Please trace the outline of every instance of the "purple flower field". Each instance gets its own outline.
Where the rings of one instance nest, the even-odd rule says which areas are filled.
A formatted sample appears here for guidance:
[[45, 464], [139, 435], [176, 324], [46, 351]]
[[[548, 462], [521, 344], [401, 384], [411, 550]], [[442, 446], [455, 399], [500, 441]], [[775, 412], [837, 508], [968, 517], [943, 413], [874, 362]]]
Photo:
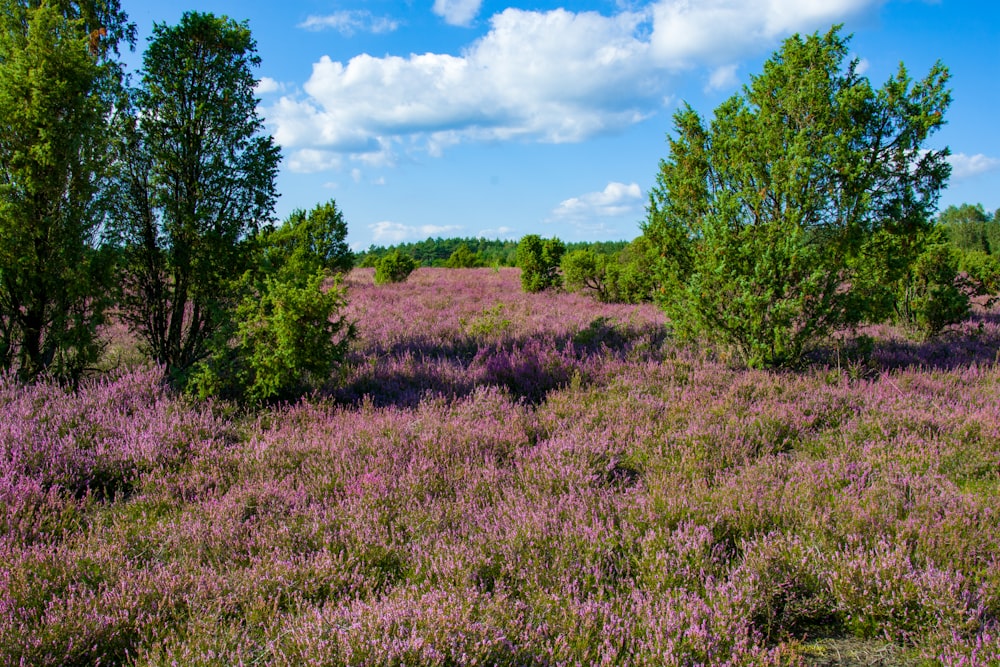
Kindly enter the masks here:
[[916, 343], [890, 327], [872, 328], [876, 346], [868, 357], [830, 351], [807, 370], [783, 373], [733, 369], [706, 352], [675, 347], [655, 306], [606, 305], [576, 294], [523, 294], [514, 269], [418, 269], [406, 283], [374, 287], [370, 269], [348, 276], [349, 312], [360, 334], [331, 394], [253, 415], [224, 404], [198, 404], [163, 390], [158, 369], [138, 368], [93, 381], [73, 394], [57, 387], [0, 381], [0, 665], [879, 665], [1000, 665], [1000, 316], [983, 311], [937, 342]]

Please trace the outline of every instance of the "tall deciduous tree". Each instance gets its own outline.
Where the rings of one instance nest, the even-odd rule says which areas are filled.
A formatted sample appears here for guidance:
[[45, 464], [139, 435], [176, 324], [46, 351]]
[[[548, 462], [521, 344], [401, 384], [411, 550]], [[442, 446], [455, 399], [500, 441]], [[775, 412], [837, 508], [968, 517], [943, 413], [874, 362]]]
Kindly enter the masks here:
[[120, 87], [120, 67], [111, 57], [120, 38], [131, 39], [132, 30], [116, 2], [30, 2], [3, 0], [0, 4], [0, 367], [16, 370], [21, 379], [30, 380], [44, 373], [64, 379], [75, 379], [97, 355], [96, 327], [100, 324], [106, 288], [95, 247], [107, 211], [105, 193], [107, 171], [108, 125]]
[[153, 358], [175, 373], [182, 373], [208, 354], [211, 338], [231, 324], [237, 298], [230, 285], [245, 269], [252, 252], [248, 239], [271, 218], [276, 198], [275, 178], [280, 155], [270, 136], [263, 135], [262, 120], [257, 116], [252, 69], [260, 63], [248, 25], [207, 13], [188, 12], [176, 26], [156, 24], [144, 58], [140, 87], [133, 93], [134, 114], [123, 130], [121, 193], [118, 221], [125, 240], [126, 257], [123, 300], [125, 317], [145, 342]]
[[856, 63], [845, 64], [849, 44], [836, 27], [826, 34], [789, 38], [742, 93], [721, 104], [709, 126], [688, 106], [675, 115], [676, 135], [669, 139], [670, 156], [662, 162], [643, 231], [659, 251], [664, 306], [678, 335], [726, 344], [748, 365], [792, 364], [819, 338], [838, 326], [889, 316], [893, 308], [894, 287], [921, 250], [918, 240], [924, 235], [949, 171], [946, 150], [924, 150], [924, 142], [941, 124], [950, 100], [947, 69], [938, 63], [922, 81], [913, 82], [903, 67], [877, 90], [857, 70]]

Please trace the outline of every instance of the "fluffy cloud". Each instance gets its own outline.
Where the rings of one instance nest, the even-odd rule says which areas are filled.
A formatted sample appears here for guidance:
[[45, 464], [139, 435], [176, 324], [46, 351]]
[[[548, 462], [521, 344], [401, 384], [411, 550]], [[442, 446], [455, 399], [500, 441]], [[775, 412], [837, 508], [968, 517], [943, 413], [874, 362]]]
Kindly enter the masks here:
[[343, 63], [324, 57], [314, 64], [312, 75], [304, 86], [305, 100], [287, 96], [265, 110], [277, 141], [287, 148], [309, 145], [360, 153], [376, 150], [382, 140], [417, 135], [435, 138], [430, 147], [433, 151], [462, 140], [499, 140], [522, 138], [553, 142], [576, 141], [611, 128], [626, 126], [644, 117], [663, 95], [644, 58], [649, 46], [633, 35], [640, 17], [629, 13], [608, 18], [595, 13], [575, 14], [564, 10], [542, 13], [510, 9], [492, 18], [492, 30], [460, 56], [432, 53], [379, 57], [363, 54]]
[[736, 75], [737, 65], [732, 64], [730, 65], [722, 66], [715, 69], [710, 76], [706, 87], [706, 91], [715, 91], [727, 89], [735, 87], [739, 80]]
[[312, 31], [319, 31], [329, 29], [335, 30], [346, 36], [352, 35], [356, 32], [367, 32], [378, 34], [393, 32], [398, 28], [398, 22], [387, 17], [377, 17], [365, 10], [344, 10], [327, 15], [319, 16], [310, 16], [297, 27]]
[[255, 94], [262, 95], [284, 91], [285, 85], [270, 77], [263, 77], [255, 84]]
[[619, 217], [641, 211], [643, 201], [641, 189], [637, 183], [626, 184], [618, 182], [610, 182], [603, 191], [589, 193], [562, 201], [552, 213], [554, 219], [574, 221], [588, 221]]
[[410, 240], [420, 240], [431, 237], [435, 237], [461, 230], [461, 226], [439, 226], [433, 225], [411, 226], [389, 221], [381, 221], [368, 226], [371, 231], [374, 244], [395, 244]]
[[291, 154], [288, 159], [288, 169], [294, 173], [314, 173], [338, 168], [341, 164], [341, 156], [335, 152], [312, 149], [301, 149]]
[[435, 0], [433, 7], [433, 12], [444, 19], [448, 24], [461, 26], [465, 26], [469, 25], [479, 12], [483, 0]]
[[952, 167], [952, 176], [955, 180], [959, 180], [972, 177], [987, 172], [1000, 169], [1000, 159], [989, 157], [983, 154], [969, 155], [962, 153], [959, 153], [949, 156], [948, 160]]
[[[594, 12], [504, 10], [490, 19], [490, 30], [457, 55], [432, 53], [377, 57], [362, 53], [345, 63], [324, 56], [315, 65], [301, 95], [284, 97], [264, 110], [277, 142], [287, 149], [310, 147], [392, 162], [391, 151], [418, 149], [437, 156], [449, 146], [465, 141], [501, 141], [514, 139], [549, 142], [574, 142], [629, 126], [655, 114], [674, 93], [669, 87], [675, 70], [692, 66], [709, 68], [708, 88], [723, 88], [735, 85], [736, 63], [742, 56], [770, 49], [785, 34], [816, 29], [884, 2], [878, 0], [705, 0], [663, 0], [641, 9], [607, 16]], [[450, 21], [469, 20], [479, 9], [480, 1], [438, 0], [434, 10]], [[356, 13], [342, 13], [323, 19], [328, 27], [351, 26]]]
[[886, 0], [698, 0], [664, 0], [653, 5], [653, 30], [651, 42], [656, 57], [663, 63], [676, 67], [685, 67], [707, 63], [723, 63], [730, 62], [793, 33], [813, 31], [882, 4]]

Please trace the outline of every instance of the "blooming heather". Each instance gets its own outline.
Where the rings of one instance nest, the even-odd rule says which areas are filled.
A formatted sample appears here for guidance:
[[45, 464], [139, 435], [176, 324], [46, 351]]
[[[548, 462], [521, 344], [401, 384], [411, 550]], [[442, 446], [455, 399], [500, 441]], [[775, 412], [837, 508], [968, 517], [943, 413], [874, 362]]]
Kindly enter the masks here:
[[981, 312], [942, 341], [915, 344], [891, 328], [872, 329], [876, 346], [865, 359], [835, 352], [798, 373], [729, 368], [705, 351], [675, 348], [655, 307], [601, 304], [577, 294], [522, 294], [516, 269], [417, 270], [406, 283], [374, 286], [369, 269], [348, 276], [349, 312], [360, 331], [336, 394], [248, 415], [222, 404], [196, 405], [161, 388], [158, 369], [141, 369], [84, 384], [79, 390], [0, 383], [0, 665], [126, 664], [131, 665], [830, 665], [824, 641], [846, 641], [921, 664], [1000, 665], [1000, 372], [995, 365], [1000, 336], [995, 313]]

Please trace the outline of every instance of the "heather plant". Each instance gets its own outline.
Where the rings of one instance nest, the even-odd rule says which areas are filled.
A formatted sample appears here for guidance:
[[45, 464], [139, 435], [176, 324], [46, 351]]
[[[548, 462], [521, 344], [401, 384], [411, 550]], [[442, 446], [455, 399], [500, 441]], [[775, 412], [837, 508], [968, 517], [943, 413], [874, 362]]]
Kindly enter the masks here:
[[[346, 383], [332, 394], [242, 413], [213, 402], [193, 402], [164, 388], [155, 368], [83, 383], [78, 392], [44, 383], [25, 388], [5, 378], [0, 393], [0, 664], [277, 665], [455, 664], [828, 665], [844, 646], [905, 664], [983, 665], [997, 662], [1000, 606], [1000, 406], [997, 401], [1000, 324], [995, 311], [974, 310], [970, 320], [928, 342], [888, 325], [868, 328], [872, 372], [858, 379], [822, 362], [794, 373], [735, 368], [663, 338], [663, 315], [654, 305], [607, 304], [573, 292], [522, 293], [517, 269], [423, 269], [404, 283], [374, 286], [371, 268], [347, 274], [345, 315], [359, 324], [345, 363]], [[509, 325], [501, 331], [468, 331], [467, 323], [499, 304]]]

